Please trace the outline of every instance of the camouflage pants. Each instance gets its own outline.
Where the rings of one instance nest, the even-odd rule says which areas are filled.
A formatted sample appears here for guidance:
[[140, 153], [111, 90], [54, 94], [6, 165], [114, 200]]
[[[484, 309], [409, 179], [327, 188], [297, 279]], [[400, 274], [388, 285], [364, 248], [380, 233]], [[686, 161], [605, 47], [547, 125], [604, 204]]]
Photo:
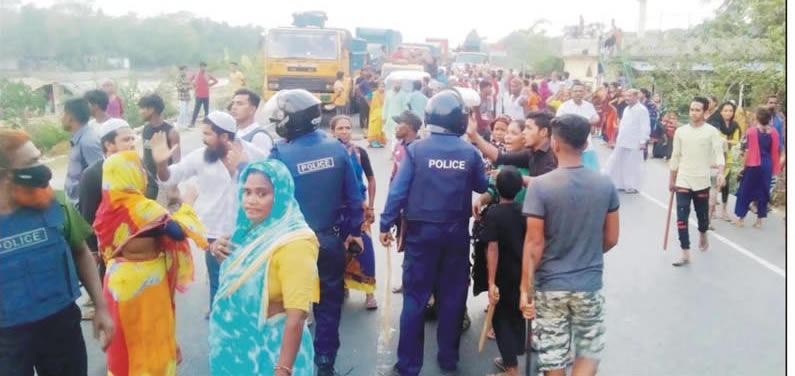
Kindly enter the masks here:
[[605, 346], [604, 301], [601, 291], [587, 292], [550, 291], [536, 291], [534, 295], [536, 311], [536, 318], [533, 322], [534, 326], [534, 341], [538, 350], [538, 368], [542, 371], [562, 369], [572, 365], [575, 357], [600, 360], [600, 355]]

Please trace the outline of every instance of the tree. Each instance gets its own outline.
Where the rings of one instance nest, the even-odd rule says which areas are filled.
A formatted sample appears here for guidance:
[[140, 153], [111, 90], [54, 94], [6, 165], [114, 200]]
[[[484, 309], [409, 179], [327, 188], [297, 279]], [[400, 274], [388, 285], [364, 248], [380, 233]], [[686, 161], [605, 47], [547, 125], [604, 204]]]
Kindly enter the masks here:
[[[786, 99], [785, 74], [785, 53], [786, 45], [784, 31], [786, 27], [785, 7], [784, 0], [724, 0], [713, 18], [680, 35], [666, 35], [672, 38], [672, 42], [682, 47], [678, 56], [655, 58], [656, 71], [640, 75], [637, 86], [649, 86], [653, 84], [662, 93], [668, 106], [685, 114], [690, 100], [694, 95], [714, 94], [719, 101], [733, 99], [738, 100], [742, 94], [744, 107], [761, 103], [768, 94], [776, 94]], [[699, 71], [698, 67], [711, 67], [711, 70]]]
[[144, 69], [164, 66], [196, 63], [201, 60], [211, 61], [222, 58], [220, 51], [228, 50], [231, 56], [238, 56], [258, 50], [262, 28], [257, 26], [233, 26], [194, 16], [189, 13], [183, 12], [142, 19], [133, 14], [116, 17], [106, 15], [94, 7], [91, 2], [63, 1], [49, 8], [39, 8], [32, 5], [26, 5], [18, 9], [0, 8], [0, 18], [2, 22], [0, 36], [0, 55], [36, 65], [41, 61], [55, 61], [61, 66], [77, 70], [109, 69], [108, 58], [129, 58], [134, 69]]
[[526, 67], [538, 73], [547, 74], [553, 71], [560, 71], [563, 67], [563, 63], [559, 56], [561, 47], [561, 42], [560, 38], [556, 38], [548, 37], [541, 26], [549, 22], [545, 19], [536, 19], [529, 28], [515, 31], [500, 40], [507, 48], [507, 56], [505, 60], [505, 65], [511, 67], [520, 69]]

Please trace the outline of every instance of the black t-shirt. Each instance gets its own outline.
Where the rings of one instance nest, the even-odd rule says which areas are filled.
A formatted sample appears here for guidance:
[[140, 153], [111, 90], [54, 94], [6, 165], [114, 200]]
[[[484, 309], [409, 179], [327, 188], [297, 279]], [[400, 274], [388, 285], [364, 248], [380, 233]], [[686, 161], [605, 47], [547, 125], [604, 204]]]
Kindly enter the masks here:
[[[101, 202], [102, 196], [102, 178], [104, 159], [96, 162], [90, 166], [84, 171], [79, 183], [78, 189], [79, 199], [79, 211], [81, 215], [89, 225], [93, 225], [96, 213]], [[87, 240], [87, 244], [92, 251], [96, 252], [98, 248], [96, 238], [93, 234]]]
[[[155, 127], [147, 122], [142, 132], [143, 146], [143, 163], [148, 175], [148, 183], [146, 197], [150, 199], [156, 199], [158, 191], [156, 176], [157, 168], [152, 155], [151, 144], [151, 139], [155, 133], [162, 131], [168, 135], [174, 127], [166, 122], [162, 122], [159, 126]], [[172, 148], [171, 141], [167, 138], [167, 143], [169, 148]], [[173, 161], [169, 160], [169, 166]]]
[[522, 213], [522, 209], [517, 202], [494, 205], [488, 210], [484, 219], [484, 226], [481, 237], [484, 242], [498, 242], [498, 264], [495, 283], [500, 289], [506, 292], [517, 290], [518, 292], [521, 276], [523, 243], [526, 229], [526, 220]]
[[364, 173], [367, 178], [375, 176], [374, 174], [369, 157], [367, 152], [364, 148], [356, 146], [359, 153], [362, 168]]
[[528, 148], [515, 152], [510, 152], [500, 153], [496, 161], [496, 165], [508, 165], [520, 168], [527, 168], [529, 171], [529, 176], [534, 177], [542, 175], [557, 168], [557, 159], [547, 144], [537, 150], [533, 150]]

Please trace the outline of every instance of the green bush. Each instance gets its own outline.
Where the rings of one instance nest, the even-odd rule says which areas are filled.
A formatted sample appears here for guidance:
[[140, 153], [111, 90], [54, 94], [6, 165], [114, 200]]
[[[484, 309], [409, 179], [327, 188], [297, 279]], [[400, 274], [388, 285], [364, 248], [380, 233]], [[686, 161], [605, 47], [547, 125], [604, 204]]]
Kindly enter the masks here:
[[124, 116], [131, 127], [136, 128], [142, 126], [144, 122], [140, 115], [138, 107], [138, 101], [142, 95], [135, 78], [131, 78], [128, 85], [126, 87], [117, 85], [117, 94], [121, 98], [124, 109]]
[[15, 126], [20, 126], [24, 125], [30, 117], [43, 113], [47, 102], [43, 92], [37, 90], [33, 90], [28, 86], [23, 83], [9, 81], [8, 79], [0, 78], [0, 119]]
[[57, 145], [66, 142], [70, 139], [71, 135], [69, 132], [65, 131], [61, 125], [51, 119], [42, 120], [27, 125], [24, 129], [30, 136], [32, 141], [42, 153], [48, 153]]

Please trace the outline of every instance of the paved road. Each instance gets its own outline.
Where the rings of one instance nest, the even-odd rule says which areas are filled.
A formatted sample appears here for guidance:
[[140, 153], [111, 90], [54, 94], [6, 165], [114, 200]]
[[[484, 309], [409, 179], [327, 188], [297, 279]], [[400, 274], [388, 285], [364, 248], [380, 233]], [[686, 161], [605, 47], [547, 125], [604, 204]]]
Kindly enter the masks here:
[[[711, 248], [706, 254], [694, 250], [691, 266], [679, 269], [670, 264], [679, 253], [673, 224], [668, 253], [661, 249], [668, 194], [666, 165], [660, 160], [647, 161], [647, 176], [641, 195], [621, 195], [621, 234], [618, 246], [605, 257], [604, 291], [607, 299], [607, 345], [600, 373], [606, 375], [782, 375], [785, 369], [785, 281], [784, 277], [785, 257], [784, 222], [780, 214], [773, 214], [761, 230], [750, 227], [739, 229], [719, 220], [710, 236]], [[378, 345], [384, 311], [369, 312], [364, 309], [364, 294], [353, 292], [344, 307], [342, 326], [342, 345], [337, 365], [343, 375], [372, 376], [395, 362], [396, 332], [386, 344]], [[208, 376], [207, 322], [203, 318], [208, 298], [204, 257], [196, 251], [197, 281], [187, 293], [177, 297], [178, 337], [186, 361], [180, 366], [180, 375]], [[463, 376], [483, 375], [494, 371], [491, 360], [498, 355], [496, 345], [492, 340], [482, 354], [476, 354], [477, 336], [483, 321], [486, 296], [470, 297], [468, 307], [474, 325], [462, 338], [459, 374]], [[391, 164], [387, 150], [370, 151], [378, 183], [377, 208], [383, 208]], [[440, 374], [436, 364], [435, 322], [426, 324], [425, 365], [422, 375], [428, 376]], [[90, 338], [90, 324], [86, 322], [84, 328], [89, 348], [90, 376], [105, 375], [104, 357]], [[382, 248], [377, 246], [378, 299], [383, 304], [385, 287], [386, 263]], [[185, 153], [201, 145], [199, 131], [187, 131], [182, 134]], [[390, 324], [396, 331], [399, 320], [401, 295], [391, 295]], [[399, 283], [402, 257], [396, 254], [392, 257], [393, 283]], [[610, 151], [601, 146], [597, 148], [603, 164]], [[695, 226], [691, 226], [691, 237], [697, 237]]]

